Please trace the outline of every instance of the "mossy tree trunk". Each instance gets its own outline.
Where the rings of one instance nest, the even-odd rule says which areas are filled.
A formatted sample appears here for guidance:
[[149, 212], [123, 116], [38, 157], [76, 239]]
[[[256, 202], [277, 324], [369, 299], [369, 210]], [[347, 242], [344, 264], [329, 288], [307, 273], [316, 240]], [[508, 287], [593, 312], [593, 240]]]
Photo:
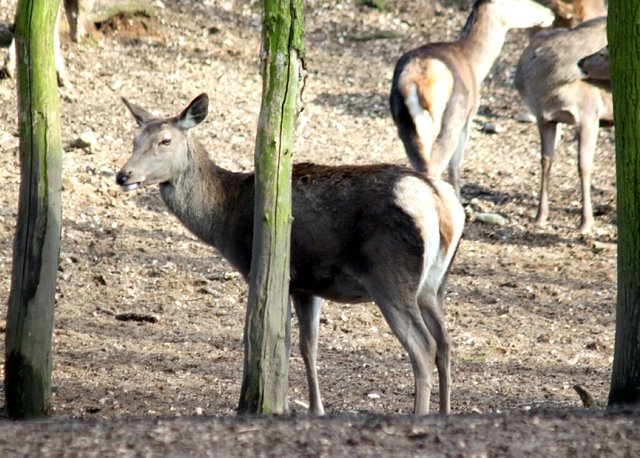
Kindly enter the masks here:
[[244, 337], [244, 372], [238, 411], [242, 413], [284, 413], [287, 408], [288, 366], [290, 338], [289, 263], [291, 216], [291, 169], [294, 126], [299, 110], [304, 81], [302, 76], [304, 52], [303, 39], [303, 0], [263, 0], [262, 68], [263, 90], [255, 153], [256, 176], [253, 251], [247, 312]]
[[61, 180], [61, 148], [57, 84], [54, 62], [53, 41], [54, 26], [59, 4], [57, 0], [20, 0], [17, 9], [15, 37], [17, 49], [18, 118], [20, 135], [20, 166], [21, 180], [19, 198], [17, 227], [14, 242], [12, 279], [6, 327], [5, 389], [7, 411], [11, 418], [29, 418], [47, 415], [50, 410], [51, 384], [51, 347], [57, 270], [59, 255], [61, 224], [60, 184]]
[[618, 247], [618, 288], [615, 345], [609, 401], [609, 406], [640, 403], [640, 59], [640, 19], [637, 2], [633, 0], [616, 0], [610, 2], [607, 27], [609, 44], [614, 106], [616, 154]]

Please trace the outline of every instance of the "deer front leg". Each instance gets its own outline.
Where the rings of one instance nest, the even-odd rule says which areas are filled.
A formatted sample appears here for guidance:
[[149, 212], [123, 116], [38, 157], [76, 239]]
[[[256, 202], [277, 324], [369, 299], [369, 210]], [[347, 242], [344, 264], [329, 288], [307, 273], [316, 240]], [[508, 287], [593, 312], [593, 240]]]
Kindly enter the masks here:
[[582, 200], [582, 210], [581, 223], [579, 229], [580, 233], [588, 233], [591, 229], [594, 222], [591, 197], [591, 181], [593, 166], [593, 161], [597, 140], [599, 125], [599, 121], [597, 117], [587, 119], [583, 119], [581, 123], [578, 127], [579, 131], [578, 139], [579, 169], [579, 173], [581, 182]]
[[300, 350], [306, 369], [309, 393], [310, 410], [313, 414], [320, 415], [324, 415], [324, 411], [321, 399], [317, 371], [317, 365], [316, 361], [320, 318], [321, 299], [315, 296], [297, 295], [292, 297], [299, 323], [300, 339]]
[[547, 122], [538, 118], [538, 126], [541, 143], [541, 180], [539, 198], [539, 204], [537, 214], [534, 223], [537, 225], [542, 225], [546, 223], [549, 213], [549, 183], [551, 167], [554, 159], [557, 133], [557, 123], [553, 122]]

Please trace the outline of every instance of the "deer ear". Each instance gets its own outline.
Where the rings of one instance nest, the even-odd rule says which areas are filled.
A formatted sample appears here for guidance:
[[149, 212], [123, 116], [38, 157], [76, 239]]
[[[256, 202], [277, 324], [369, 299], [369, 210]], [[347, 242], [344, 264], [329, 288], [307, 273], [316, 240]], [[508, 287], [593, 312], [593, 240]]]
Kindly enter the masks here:
[[181, 129], [187, 130], [193, 128], [204, 120], [208, 113], [208, 106], [209, 100], [206, 93], [202, 93], [194, 99], [182, 113], [176, 118], [177, 126]]
[[123, 102], [129, 110], [134, 117], [139, 127], [142, 127], [150, 122], [154, 117], [151, 113], [141, 107], [129, 102], [126, 98], [122, 97]]

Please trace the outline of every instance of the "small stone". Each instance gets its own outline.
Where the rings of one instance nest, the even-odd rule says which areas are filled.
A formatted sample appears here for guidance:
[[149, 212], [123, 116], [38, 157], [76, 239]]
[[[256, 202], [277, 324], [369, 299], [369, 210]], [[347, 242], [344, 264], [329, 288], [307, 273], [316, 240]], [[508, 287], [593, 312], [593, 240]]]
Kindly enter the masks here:
[[64, 177], [63, 176], [61, 186], [62, 184], [62, 190], [65, 191], [73, 191], [75, 190], [78, 183], [78, 179], [74, 176], [75, 177]]
[[119, 321], [132, 321], [141, 322], [158, 323], [158, 317], [153, 314], [142, 313], [132, 312], [125, 312], [123, 313], [119, 313], [115, 315], [115, 319]]
[[93, 151], [97, 148], [98, 140], [96, 134], [91, 131], [85, 131], [71, 141], [68, 145], [73, 148], [85, 149], [89, 151]]
[[607, 249], [607, 245], [601, 242], [600, 242], [593, 240], [588, 240], [587, 245], [591, 250], [594, 253], [600, 253], [606, 250]]
[[490, 122], [485, 122], [482, 128], [482, 132], [489, 134], [495, 134], [499, 133], [503, 131], [502, 127], [497, 124]]
[[488, 224], [503, 226], [507, 224], [508, 220], [503, 216], [499, 214], [495, 213], [477, 213], [475, 216], [478, 221]]
[[0, 145], [4, 145], [6, 144], [13, 143], [18, 144], [18, 137], [15, 136], [8, 132], [1, 132], [0, 135]]
[[516, 121], [522, 123], [532, 123], [536, 121], [536, 119], [534, 115], [530, 112], [519, 112], [516, 116]]

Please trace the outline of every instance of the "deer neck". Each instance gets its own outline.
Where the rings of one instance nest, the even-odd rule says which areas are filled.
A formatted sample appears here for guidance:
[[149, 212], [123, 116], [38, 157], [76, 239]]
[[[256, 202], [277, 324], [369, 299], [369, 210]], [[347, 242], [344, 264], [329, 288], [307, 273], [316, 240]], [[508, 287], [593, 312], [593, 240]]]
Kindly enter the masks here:
[[189, 139], [189, 159], [180, 173], [173, 180], [160, 184], [160, 195], [169, 209], [187, 228], [202, 240], [224, 252], [225, 235], [224, 212], [228, 191], [234, 189], [233, 185], [226, 183], [233, 174], [215, 165], [208, 156], [206, 151], [190, 134]]
[[474, 71], [478, 88], [489, 72], [493, 64], [499, 55], [503, 46], [508, 29], [504, 26], [500, 20], [484, 8], [481, 7], [473, 10], [468, 19], [457, 40], [463, 53], [470, 63]]

